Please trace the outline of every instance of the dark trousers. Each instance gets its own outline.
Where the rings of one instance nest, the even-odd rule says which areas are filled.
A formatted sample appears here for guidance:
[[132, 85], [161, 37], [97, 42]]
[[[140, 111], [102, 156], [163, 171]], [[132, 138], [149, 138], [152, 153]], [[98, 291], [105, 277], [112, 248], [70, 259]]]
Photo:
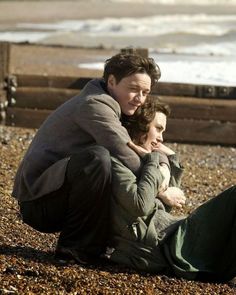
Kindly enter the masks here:
[[109, 152], [104, 148], [100, 146], [94, 146], [84, 150], [78, 154], [72, 155], [68, 164], [65, 182], [60, 189], [36, 200], [28, 202], [24, 202], [20, 204], [23, 221], [39, 231], [51, 233], [54, 232], [60, 232], [58, 244], [62, 246], [76, 248], [94, 254], [100, 254], [103, 250], [107, 241], [109, 218], [109, 201], [111, 190], [111, 162]]

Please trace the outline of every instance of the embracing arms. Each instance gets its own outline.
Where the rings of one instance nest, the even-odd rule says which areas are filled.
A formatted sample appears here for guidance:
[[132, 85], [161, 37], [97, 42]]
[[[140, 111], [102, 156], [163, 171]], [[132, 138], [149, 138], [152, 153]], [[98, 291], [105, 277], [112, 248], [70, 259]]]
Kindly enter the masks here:
[[159, 154], [155, 152], [148, 154], [144, 156], [143, 161], [143, 165], [141, 171], [139, 179], [126, 167], [116, 158], [112, 158], [112, 169], [113, 173], [112, 175], [113, 179], [112, 184], [113, 195], [115, 200], [119, 205], [133, 216], [136, 217], [149, 215], [153, 210], [155, 206], [155, 200], [160, 183], [163, 181], [163, 177], [159, 169]]
[[[157, 195], [165, 204], [171, 207], [176, 207], [181, 208], [185, 204], [186, 198], [184, 195], [183, 191], [179, 188], [181, 180], [183, 169], [180, 165], [177, 156], [174, 151], [162, 143], [159, 143], [157, 147], [152, 150], [159, 152], [162, 155], [166, 156], [168, 159], [168, 163], [160, 160], [160, 164], [159, 169], [163, 176], [163, 180], [159, 187]], [[140, 146], [136, 145], [132, 142], [130, 142], [129, 145], [134, 151], [142, 157], [147, 154], [147, 150]]]
[[141, 164], [139, 156], [133, 150], [129, 148], [127, 144], [130, 140], [127, 130], [123, 127], [121, 123], [120, 118], [121, 113], [119, 104], [112, 98], [108, 95], [100, 95], [102, 96], [88, 98], [86, 102], [81, 105], [79, 105], [77, 111], [75, 109], [76, 115], [76, 122], [81, 129], [91, 136], [91, 140], [95, 141], [97, 145], [101, 145], [108, 149], [112, 156], [116, 157], [133, 172], [137, 175]]

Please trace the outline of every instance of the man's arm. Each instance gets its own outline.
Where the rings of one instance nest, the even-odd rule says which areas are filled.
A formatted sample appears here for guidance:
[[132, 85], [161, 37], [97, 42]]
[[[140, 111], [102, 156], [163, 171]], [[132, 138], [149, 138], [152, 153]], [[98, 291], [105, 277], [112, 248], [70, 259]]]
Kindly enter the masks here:
[[120, 121], [120, 108], [118, 103], [114, 99], [107, 95], [106, 97], [105, 95], [98, 99], [91, 99], [78, 108], [78, 115], [76, 121], [80, 128], [90, 134], [98, 145], [102, 145], [110, 151], [111, 155], [116, 157], [126, 166], [133, 172], [137, 174], [139, 170], [141, 162], [140, 161], [140, 157], [131, 149], [126, 145], [130, 140], [127, 130], [123, 127]]

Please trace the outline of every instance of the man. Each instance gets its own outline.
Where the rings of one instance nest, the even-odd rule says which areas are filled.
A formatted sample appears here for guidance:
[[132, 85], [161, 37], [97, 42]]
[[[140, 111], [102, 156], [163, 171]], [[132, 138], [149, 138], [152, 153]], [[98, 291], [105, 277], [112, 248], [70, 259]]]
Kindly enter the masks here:
[[103, 79], [94, 79], [87, 84], [79, 95], [74, 97], [62, 105], [52, 113], [42, 125], [36, 134], [17, 172], [12, 195], [18, 200], [23, 221], [37, 230], [44, 232], [60, 232], [59, 238], [56, 250], [56, 256], [65, 259], [73, 259], [79, 263], [86, 263], [89, 255], [99, 255], [103, 250], [107, 235], [108, 213], [108, 198], [110, 194], [111, 178], [111, 166], [110, 155], [114, 155], [135, 173], [139, 173], [140, 161], [139, 156], [127, 146], [130, 138], [125, 128], [121, 125], [120, 118], [122, 113], [129, 116], [133, 114], [139, 106], [143, 104], [152, 87], [160, 77], [160, 71], [153, 59], [134, 55], [117, 54], [106, 61], [104, 70]]

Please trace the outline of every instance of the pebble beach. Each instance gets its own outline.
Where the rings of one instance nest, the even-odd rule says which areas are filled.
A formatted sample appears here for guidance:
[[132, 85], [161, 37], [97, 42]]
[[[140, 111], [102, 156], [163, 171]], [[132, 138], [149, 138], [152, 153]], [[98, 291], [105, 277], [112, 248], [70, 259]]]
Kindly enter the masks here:
[[[196, 294], [209, 295], [218, 294], [227, 295], [236, 293], [229, 285], [206, 282], [195, 282], [156, 274], [140, 273], [122, 266], [101, 262], [85, 266], [72, 264], [64, 265], [55, 260], [53, 255], [56, 244], [58, 234], [42, 234], [23, 224], [19, 215], [18, 204], [11, 196], [13, 181], [18, 166], [34, 135], [37, 130], [0, 125], [0, 197], [1, 203], [0, 212], [0, 294], [18, 294], [22, 295], [45, 294], [110, 294], [121, 294], [134, 295], [138, 294], [157, 295], [161, 294], [170, 295], [185, 295]], [[166, 143], [180, 155], [181, 162], [185, 169], [182, 186], [187, 198], [186, 205], [181, 209], [173, 210], [173, 214], [180, 215], [187, 215], [204, 202], [217, 195], [222, 191], [235, 184], [236, 176], [236, 148], [232, 146]], [[0, 1], [0, 27], [2, 31], [14, 27], [16, 23], [29, 22], [40, 23], [44, 22], [78, 18], [82, 19], [93, 18], [98, 19], [107, 15], [112, 17], [129, 16], [131, 10], [134, 17], [142, 17], [154, 14], [155, 11], [166, 14], [166, 7], [150, 2], [148, 5], [139, 0], [134, 6], [131, 2], [123, 3], [116, 1], [83, 1]], [[21, 49], [13, 47], [13, 53], [10, 70], [15, 73], [48, 75], [74, 76], [81, 74], [78, 63], [95, 62], [105, 59], [118, 51], [118, 48], [108, 48], [98, 51], [91, 48], [88, 50], [81, 48], [78, 55], [78, 49], [72, 48], [65, 53], [60, 49], [56, 55], [53, 49], [22, 45]], [[83, 76], [100, 76], [100, 70], [84, 69]], [[193, 13], [187, 5], [175, 5], [175, 11], [184, 10], [188, 13]], [[222, 7], [216, 6], [207, 9], [214, 15], [221, 12]], [[225, 14], [231, 14], [236, 12], [236, 5], [231, 8], [224, 7]], [[197, 8], [201, 13], [203, 8], [200, 4]]]
[[[53, 252], [56, 244], [57, 234], [42, 234], [22, 223], [19, 215], [17, 202], [11, 196], [11, 192], [15, 173], [20, 161], [37, 130], [12, 127], [0, 126], [0, 155], [1, 159], [0, 170], [0, 198], [1, 202], [0, 215], [0, 294], [53, 294], [131, 294], [177, 294], [181, 295], [194, 294], [210, 295], [215, 294], [235, 294], [235, 290], [230, 288], [227, 284], [218, 284], [188, 281], [181, 279], [146, 273], [140, 273], [127, 268], [102, 262], [93, 265], [83, 266], [73, 264], [62, 265], [54, 259]], [[235, 148], [229, 147], [170, 143], [170, 147], [176, 150], [181, 156], [181, 161], [185, 169], [183, 180], [183, 189], [187, 197], [187, 204], [180, 210], [175, 210], [172, 214], [185, 215], [204, 202], [235, 183]]]

